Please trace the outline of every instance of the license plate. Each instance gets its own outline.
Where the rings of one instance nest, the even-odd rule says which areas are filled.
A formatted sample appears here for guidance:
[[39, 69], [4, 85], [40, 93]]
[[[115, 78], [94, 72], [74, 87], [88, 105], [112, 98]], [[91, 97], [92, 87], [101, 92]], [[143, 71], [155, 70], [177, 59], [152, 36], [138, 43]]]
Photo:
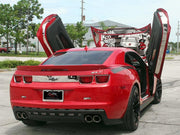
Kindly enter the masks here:
[[43, 101], [58, 102], [63, 102], [64, 98], [64, 91], [62, 90], [43, 90]]

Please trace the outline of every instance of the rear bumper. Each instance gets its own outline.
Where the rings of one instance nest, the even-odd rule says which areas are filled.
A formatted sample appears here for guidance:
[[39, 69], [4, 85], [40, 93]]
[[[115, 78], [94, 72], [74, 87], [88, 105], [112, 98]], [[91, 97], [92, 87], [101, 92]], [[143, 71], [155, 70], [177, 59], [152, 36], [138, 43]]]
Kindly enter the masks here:
[[45, 86], [40, 86], [43, 84], [39, 84], [39, 85], [32, 88], [19, 87], [11, 86], [10, 89], [11, 100], [11, 104], [13, 108], [17, 106], [21, 107], [32, 108], [39, 108], [58, 109], [103, 109], [105, 112], [108, 119], [120, 119], [122, 118], [124, 114], [126, 109], [127, 99], [126, 97], [128, 96], [126, 91], [121, 89], [121, 87], [115, 86], [109, 86], [106, 84], [102, 85], [96, 84], [98, 85], [89, 85], [91, 84], [83, 85], [73, 86], [69, 84], [69, 86], [65, 85], [59, 86], [58, 82], [55, 86], [57, 90], [58, 89], [64, 90], [64, 101], [62, 102], [49, 102], [43, 101], [43, 92], [41, 92], [45, 89], [50, 89], [48, 84], [48, 88]]
[[22, 120], [25, 118], [22, 118], [18, 117], [17, 113], [24, 113], [27, 115], [26, 119], [42, 121], [52, 121], [69, 120], [78, 120], [84, 122], [85, 122], [85, 116], [89, 115], [91, 116], [98, 115], [106, 125], [120, 124], [124, 121], [121, 119], [108, 119], [104, 110], [102, 109], [52, 109], [38, 108], [22, 107], [14, 106], [13, 109], [14, 114], [16, 119], [18, 120]]

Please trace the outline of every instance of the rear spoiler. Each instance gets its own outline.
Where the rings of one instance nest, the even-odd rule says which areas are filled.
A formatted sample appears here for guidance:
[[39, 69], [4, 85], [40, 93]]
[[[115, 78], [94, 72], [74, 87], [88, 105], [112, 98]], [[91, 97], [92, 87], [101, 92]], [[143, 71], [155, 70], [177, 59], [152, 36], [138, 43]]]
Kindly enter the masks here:
[[93, 65], [89, 64], [91, 65], [88, 64], [86, 65], [70, 65], [66, 66], [62, 65], [64, 66], [47, 65], [31, 66], [19, 66], [17, 67], [17, 71], [27, 71], [36, 72], [51, 71], [81, 71], [94, 70], [105, 69], [109, 68], [108, 66], [95, 64]]

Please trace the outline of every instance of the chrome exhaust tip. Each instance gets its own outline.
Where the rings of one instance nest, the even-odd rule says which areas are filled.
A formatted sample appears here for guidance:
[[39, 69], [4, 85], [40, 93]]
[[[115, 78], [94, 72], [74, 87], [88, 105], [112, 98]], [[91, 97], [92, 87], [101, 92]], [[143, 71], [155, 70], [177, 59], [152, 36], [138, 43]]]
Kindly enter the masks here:
[[99, 115], [94, 115], [93, 118], [93, 122], [96, 123], [100, 123], [102, 119], [101, 118]]
[[24, 118], [24, 120], [28, 119], [28, 117], [26, 113], [24, 112], [22, 112], [21, 116], [23, 120]]
[[84, 119], [86, 123], [92, 123], [93, 121], [93, 119], [91, 115], [85, 115], [85, 118]]
[[17, 112], [16, 115], [18, 119], [22, 119], [22, 117], [21, 112]]

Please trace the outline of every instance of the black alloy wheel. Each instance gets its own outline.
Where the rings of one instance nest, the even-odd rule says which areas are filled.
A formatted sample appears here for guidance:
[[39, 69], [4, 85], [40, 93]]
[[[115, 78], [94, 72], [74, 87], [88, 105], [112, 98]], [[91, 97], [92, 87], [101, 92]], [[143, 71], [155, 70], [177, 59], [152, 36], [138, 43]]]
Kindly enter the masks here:
[[156, 91], [154, 97], [153, 103], [156, 104], [160, 103], [161, 102], [162, 92], [162, 83], [160, 79], [158, 79], [157, 82], [156, 87]]
[[133, 120], [134, 118], [134, 123], [138, 126], [137, 124], [139, 123], [140, 113], [140, 99], [139, 94], [137, 86], [134, 92], [133, 99], [133, 112], [134, 116]]
[[137, 129], [139, 124], [140, 112], [140, 100], [139, 91], [137, 87], [138, 86], [133, 86], [133, 88], [132, 88], [129, 100], [128, 105], [124, 118], [124, 126], [126, 130], [133, 131]]

